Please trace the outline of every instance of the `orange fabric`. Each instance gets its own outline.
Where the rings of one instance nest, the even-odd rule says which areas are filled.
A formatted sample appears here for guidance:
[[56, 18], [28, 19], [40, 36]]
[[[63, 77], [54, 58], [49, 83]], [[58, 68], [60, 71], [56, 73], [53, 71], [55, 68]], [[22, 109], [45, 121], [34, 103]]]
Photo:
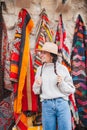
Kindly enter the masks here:
[[17, 37], [21, 38], [21, 34], [15, 34], [15, 37]]
[[36, 112], [38, 109], [38, 103], [37, 102], [38, 98], [37, 97], [32, 90], [32, 86], [34, 82], [34, 70], [32, 64], [32, 58], [30, 53], [29, 55], [29, 59], [27, 71], [27, 77], [26, 75], [25, 85], [23, 90], [22, 105], [22, 110], [25, 111], [27, 110]]
[[33, 25], [34, 25], [32, 20], [31, 19], [26, 27], [26, 32], [25, 43], [26, 43], [24, 47], [24, 49], [22, 61], [22, 65], [19, 78], [18, 89], [18, 95], [15, 101], [14, 102], [14, 111], [17, 113], [21, 113], [22, 107], [22, 102], [21, 104], [22, 99], [22, 95], [23, 97], [22, 93], [25, 81], [26, 74], [27, 74], [28, 60], [26, 59], [29, 59], [29, 34], [31, 30]]
[[[19, 20], [22, 19], [17, 26], [18, 26], [18, 30], [16, 31], [17, 35], [15, 35], [16, 39], [15, 38], [14, 49], [14, 55], [11, 55], [14, 57], [12, 57], [13, 59], [11, 63], [15, 65], [15, 64], [18, 65], [18, 71], [16, 67], [13, 67], [14, 70], [13, 70], [11, 74], [12, 78], [15, 78], [17, 79], [14, 79], [14, 97], [15, 95], [14, 102], [14, 112], [15, 122], [17, 122], [17, 120], [20, 114], [22, 114], [22, 115], [17, 125], [18, 130], [27, 130], [28, 128], [28, 120], [24, 112], [29, 110], [29, 108], [32, 112], [32, 106], [33, 102], [35, 105], [33, 105], [34, 107], [36, 104], [36, 98], [34, 94], [33, 96], [31, 89], [32, 91], [32, 84], [34, 76], [34, 74], [31, 78], [31, 72], [33, 68], [31, 65], [30, 55], [30, 51], [29, 36], [30, 33], [32, 28], [33, 28], [34, 24], [30, 16], [26, 10], [24, 9], [22, 9], [19, 13]], [[35, 103], [32, 101], [30, 100], [35, 100]], [[16, 83], [15, 80], [17, 80], [17, 82]], [[18, 34], [21, 33], [21, 35]], [[17, 76], [18, 74], [18, 78]]]
[[11, 64], [11, 72], [18, 72], [18, 66], [15, 65], [14, 67], [14, 64]]

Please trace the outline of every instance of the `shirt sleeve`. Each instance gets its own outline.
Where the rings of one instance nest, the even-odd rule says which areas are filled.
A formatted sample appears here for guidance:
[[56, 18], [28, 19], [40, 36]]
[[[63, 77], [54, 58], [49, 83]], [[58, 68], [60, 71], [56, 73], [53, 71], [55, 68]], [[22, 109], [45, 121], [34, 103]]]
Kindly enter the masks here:
[[[36, 94], [40, 94], [40, 86], [37, 85], [35, 81], [34, 80], [33, 87], [33, 92]], [[35, 77], [35, 80], [40, 77], [41, 67], [38, 67], [37, 70]]]
[[70, 75], [68, 70], [66, 70], [68, 69], [64, 67], [63, 71], [65, 75], [64, 76], [61, 83], [58, 85], [59, 88], [62, 93], [68, 96], [73, 93], [75, 92], [75, 87], [73, 83], [72, 77]]

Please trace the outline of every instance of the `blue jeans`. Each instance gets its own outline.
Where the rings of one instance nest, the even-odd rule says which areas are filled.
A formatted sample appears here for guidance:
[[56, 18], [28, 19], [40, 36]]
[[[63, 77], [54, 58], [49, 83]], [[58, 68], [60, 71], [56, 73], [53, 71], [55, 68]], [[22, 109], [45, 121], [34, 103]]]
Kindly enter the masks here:
[[44, 100], [42, 103], [42, 118], [43, 130], [57, 130], [58, 127], [58, 130], [72, 130], [71, 123], [71, 114], [69, 106], [68, 101], [67, 101], [62, 98], [58, 98], [56, 99], [52, 99]]

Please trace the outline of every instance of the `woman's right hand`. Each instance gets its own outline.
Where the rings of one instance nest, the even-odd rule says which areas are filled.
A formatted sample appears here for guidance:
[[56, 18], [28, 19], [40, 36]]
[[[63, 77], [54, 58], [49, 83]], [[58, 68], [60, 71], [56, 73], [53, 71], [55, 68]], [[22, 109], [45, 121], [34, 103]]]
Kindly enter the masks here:
[[39, 86], [43, 85], [42, 84], [42, 77], [40, 77], [35, 80], [35, 84], [37, 84]]

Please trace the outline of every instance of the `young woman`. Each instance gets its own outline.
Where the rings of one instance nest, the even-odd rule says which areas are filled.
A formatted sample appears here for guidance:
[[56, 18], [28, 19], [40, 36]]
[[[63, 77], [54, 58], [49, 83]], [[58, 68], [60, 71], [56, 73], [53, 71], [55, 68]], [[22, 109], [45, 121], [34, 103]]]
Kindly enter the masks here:
[[72, 79], [66, 67], [57, 62], [58, 52], [58, 48], [56, 44], [55, 43], [47, 42], [46, 42], [41, 49], [42, 50], [37, 50], [41, 52], [41, 58], [43, 65], [39, 67], [38, 66], [37, 72], [35, 77], [35, 81], [33, 85], [33, 90], [35, 94], [40, 94], [41, 99], [42, 103], [42, 120], [43, 130], [56, 130], [57, 127], [58, 129], [59, 130], [72, 130], [71, 121], [71, 115], [69, 106], [68, 101], [68, 97], [70, 94], [75, 92], [75, 88], [73, 84]]

